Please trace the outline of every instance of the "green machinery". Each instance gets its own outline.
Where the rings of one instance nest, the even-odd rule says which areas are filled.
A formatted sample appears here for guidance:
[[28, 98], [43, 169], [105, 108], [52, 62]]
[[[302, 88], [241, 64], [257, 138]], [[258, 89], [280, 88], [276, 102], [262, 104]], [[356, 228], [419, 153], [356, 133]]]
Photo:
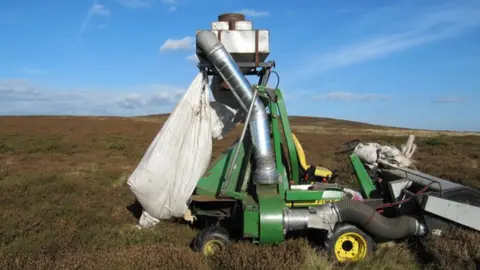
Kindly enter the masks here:
[[[267, 87], [268, 79], [273, 72], [274, 62], [260, 62], [258, 48], [254, 51], [255, 62], [234, 62], [235, 53], [228, 52], [218, 38], [221, 31], [197, 31], [197, 51], [200, 61], [199, 68], [207, 70], [209, 74], [214, 76], [213, 84], [223, 79], [236, 95], [238, 102], [242, 102], [241, 96], [250, 102], [242, 104], [246, 117], [241, 137], [216, 160], [212, 163], [205, 175], [199, 181], [190, 202], [190, 209], [197, 222], [207, 226], [195, 239], [193, 243], [195, 250], [210, 253], [214, 248], [230, 243], [231, 239], [244, 239], [261, 244], [274, 244], [284, 241], [287, 232], [307, 229], [310, 207], [341, 200], [348, 195], [339, 185], [332, 183], [336, 176], [334, 172], [322, 167], [307, 165], [305, 154], [299, 141], [292, 132], [284, 99], [280, 89]], [[254, 152], [263, 146], [254, 145], [258, 134], [265, 131], [260, 129], [268, 128], [267, 135], [271, 143], [273, 162], [275, 170], [273, 180], [260, 182], [254, 180], [255, 170], [261, 170], [265, 162], [260, 162]], [[363, 242], [363, 245], [357, 243], [351, 254], [340, 254], [337, 259], [342, 260], [349, 257], [360, 259], [367, 255], [367, 251], [371, 250], [369, 236], [354, 226], [338, 228], [343, 234], [344, 241], [353, 240]], [[225, 21], [231, 26], [238, 18], [239, 14], [222, 14], [218, 23]], [[262, 106], [268, 110], [266, 124], [262, 127], [256, 120]], [[243, 75], [259, 75], [259, 84], [250, 86]], [[250, 92], [249, 99], [244, 97], [249, 95], [245, 90], [246, 84]], [[335, 240], [341, 240], [341, 235], [334, 235]], [[258, 38], [258, 30], [252, 30]], [[221, 35], [224, 39], [227, 31]]]
[[[333, 183], [320, 182], [316, 185], [305, 179], [307, 172], [303, 170], [299, 160], [298, 149], [295, 145], [289, 122], [284, 100], [279, 89], [270, 89], [260, 84], [255, 91], [262, 100], [268, 107], [275, 153], [275, 163], [280, 176], [279, 184], [267, 185], [262, 185], [254, 183], [251, 178], [252, 166], [252, 145], [248, 136], [242, 137], [222, 154], [218, 159], [214, 161], [205, 175], [198, 183], [190, 204], [192, 212], [195, 216], [210, 217], [213, 223], [206, 221], [207, 228], [198, 235], [194, 242], [196, 250], [208, 253], [212, 251], [211, 243], [223, 245], [230, 241], [232, 231], [238, 238], [247, 239], [260, 244], [274, 244], [284, 241], [286, 233], [290, 230], [307, 229], [307, 214], [309, 207], [322, 205], [328, 202], [340, 201], [346, 195], [343, 188]], [[355, 233], [357, 237], [364, 235], [357, 227], [349, 226], [351, 230], [345, 231], [346, 239], [351, 234]], [[371, 187], [373, 182], [368, 177], [362, 178], [366, 193]], [[364, 246], [365, 252], [354, 257], [363, 258], [370, 247]], [[323, 175], [316, 175], [317, 180], [324, 179]], [[366, 244], [368, 238], [364, 236], [362, 240]], [[249, 126], [245, 125], [243, 135]], [[358, 160], [357, 156], [352, 159]]]
[[[273, 61], [265, 61], [268, 54], [268, 30], [253, 30], [251, 23], [242, 14], [221, 14], [210, 30], [196, 31], [197, 56], [201, 59], [198, 67], [213, 76], [211, 89], [220, 100], [229, 94], [234, 100], [223, 99], [226, 103], [243, 111], [245, 122], [240, 138], [217, 158], [199, 181], [188, 203], [190, 211], [197, 225], [203, 228], [193, 241], [193, 248], [208, 255], [237, 239], [246, 240], [261, 244], [275, 244], [284, 241], [289, 233], [312, 229], [324, 232], [323, 242], [331, 255], [338, 261], [354, 261], [363, 259], [371, 253], [378, 242], [421, 236], [443, 229], [453, 224], [480, 230], [480, 193], [476, 190], [442, 179], [411, 170], [384, 166], [373, 170], [366, 167], [357, 155], [351, 153], [359, 141], [352, 141], [344, 145], [358, 180], [363, 199], [357, 200], [351, 190], [334, 183], [336, 174], [328, 169], [316, 166], [309, 166], [300, 143], [292, 132], [284, 99], [278, 85], [272, 89], [266, 85], [271, 74], [279, 75], [271, 69], [276, 65]], [[255, 75], [259, 77], [258, 85], [251, 85], [245, 75]]]

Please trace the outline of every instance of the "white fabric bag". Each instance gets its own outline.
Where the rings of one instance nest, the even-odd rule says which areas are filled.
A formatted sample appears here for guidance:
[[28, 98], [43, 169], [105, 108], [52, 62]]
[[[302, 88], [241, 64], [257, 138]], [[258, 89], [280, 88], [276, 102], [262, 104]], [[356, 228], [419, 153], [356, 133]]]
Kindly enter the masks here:
[[221, 116], [210, 106], [209, 95], [208, 76], [201, 71], [195, 78], [186, 92], [156, 136], [136, 168], [128, 180], [128, 185], [144, 209], [138, 227], [153, 227], [161, 220], [183, 217], [188, 209], [187, 203], [199, 180], [203, 175], [208, 167], [212, 152], [212, 138], [221, 139], [224, 126], [221, 119], [227, 116]]
[[221, 130], [217, 130], [215, 135], [220, 134], [217, 139], [223, 139], [226, 135], [228, 133], [233, 130], [238, 122], [237, 115], [238, 115], [238, 111], [230, 107], [225, 104], [215, 101], [211, 101], [210, 106], [212, 109], [212, 127], [222, 128]]
[[418, 145], [414, 144], [415, 135], [410, 135], [406, 143], [407, 144], [402, 145], [400, 150], [394, 146], [385, 145], [381, 145], [377, 143], [364, 143], [366, 144], [359, 143], [355, 148], [353, 153], [357, 155], [361, 160], [366, 165], [372, 168], [377, 166], [379, 162], [390, 164], [401, 167], [408, 167], [413, 164], [412, 157], [416, 150]]
[[360, 143], [355, 147], [354, 151], [354, 155], [355, 153], [361, 160], [362, 161], [369, 164], [375, 164], [377, 161], [379, 157], [378, 158], [378, 153], [381, 146], [377, 143], [368, 143], [364, 144]]

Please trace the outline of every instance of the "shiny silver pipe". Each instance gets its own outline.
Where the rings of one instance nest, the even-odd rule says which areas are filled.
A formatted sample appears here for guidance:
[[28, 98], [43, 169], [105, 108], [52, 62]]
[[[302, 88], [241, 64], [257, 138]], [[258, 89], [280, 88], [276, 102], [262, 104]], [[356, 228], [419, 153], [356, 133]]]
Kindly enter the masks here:
[[284, 228], [286, 231], [290, 231], [303, 230], [308, 228], [309, 219], [311, 215], [309, 211], [309, 209], [293, 209], [285, 208], [283, 212], [283, 220]]
[[[205, 30], [197, 32], [196, 39], [197, 48], [205, 55], [206, 59], [216, 70], [227, 84], [231, 90], [235, 92], [243, 104], [250, 104], [254, 98], [251, 85], [236, 63], [228, 52], [211, 30]], [[277, 184], [280, 179], [276, 170], [274, 155], [271, 143], [269, 125], [267, 116], [264, 106], [257, 97], [255, 101], [250, 122], [250, 130], [254, 149], [254, 156], [256, 164], [256, 169], [253, 174], [253, 178], [256, 183], [266, 185]]]

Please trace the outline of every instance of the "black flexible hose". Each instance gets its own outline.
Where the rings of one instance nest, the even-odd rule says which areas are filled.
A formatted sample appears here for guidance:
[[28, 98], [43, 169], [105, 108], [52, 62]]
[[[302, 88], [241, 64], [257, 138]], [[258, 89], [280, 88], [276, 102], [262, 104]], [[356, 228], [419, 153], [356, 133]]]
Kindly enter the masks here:
[[352, 200], [345, 200], [333, 204], [336, 208], [341, 221], [361, 226], [369, 233], [378, 237], [394, 240], [410, 236], [422, 234], [421, 225], [414, 217], [404, 216], [393, 218], [388, 218], [378, 213], [375, 209], [360, 201]]
[[280, 78], [279, 74], [275, 71], [274, 70], [270, 71], [270, 72], [275, 74], [277, 77], [277, 83], [274, 89], [278, 89], [278, 87], [280, 82]]

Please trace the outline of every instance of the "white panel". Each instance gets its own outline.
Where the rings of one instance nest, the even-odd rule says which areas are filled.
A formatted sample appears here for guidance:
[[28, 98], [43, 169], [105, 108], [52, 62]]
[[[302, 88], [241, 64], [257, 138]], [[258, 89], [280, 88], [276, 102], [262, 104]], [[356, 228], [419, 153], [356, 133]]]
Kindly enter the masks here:
[[476, 230], [480, 230], [480, 208], [470, 205], [456, 202], [432, 196], [428, 196], [424, 207], [424, 211], [429, 212], [452, 221], [458, 223]]
[[269, 31], [267, 30], [260, 30], [259, 33], [259, 51], [262, 52], [268, 53], [270, 52], [269, 41]]
[[412, 183], [413, 182], [406, 179], [398, 179], [400, 180], [390, 181], [388, 184], [392, 197], [397, 201], [399, 200], [403, 189], [410, 187]]
[[[221, 40], [224, 45], [229, 52], [234, 53], [255, 53], [255, 30], [247, 30], [239, 31], [232, 30], [228, 31], [222, 31]], [[258, 43], [258, 48], [259, 52], [264, 53], [269, 53], [269, 41], [268, 30], [259, 30]]]
[[305, 184], [303, 185], [291, 185], [290, 188], [292, 190], [307, 190], [314, 185], [306, 184]]
[[325, 190], [323, 193], [322, 200], [328, 200], [337, 199], [342, 197], [343, 193], [342, 191], [330, 190]]
[[235, 30], [253, 30], [252, 22], [250, 21], [236, 21], [235, 24]]
[[229, 26], [228, 22], [220, 21], [216, 21], [218, 22], [212, 22], [212, 30], [229, 30]]

